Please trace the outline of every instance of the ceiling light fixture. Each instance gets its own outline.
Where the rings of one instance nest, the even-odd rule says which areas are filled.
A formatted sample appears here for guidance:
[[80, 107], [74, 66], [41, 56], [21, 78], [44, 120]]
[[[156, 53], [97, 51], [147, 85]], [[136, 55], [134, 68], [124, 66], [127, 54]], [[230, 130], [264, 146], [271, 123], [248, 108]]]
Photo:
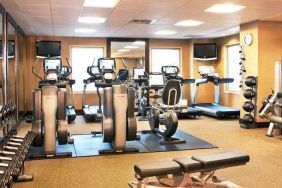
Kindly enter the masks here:
[[83, 28], [78, 28], [80, 29], [75, 29], [75, 32], [78, 33], [93, 33], [97, 31], [95, 29]]
[[201, 25], [202, 24], [204, 23], [201, 21], [186, 19], [188, 20], [183, 20], [176, 23], [175, 25], [178, 26], [192, 27]]
[[171, 30], [163, 30], [155, 32], [156, 35], [169, 35], [176, 34], [176, 32]]
[[145, 45], [147, 43], [144, 41], [136, 41], [132, 43], [135, 45]]
[[116, 51], [121, 52], [128, 52], [132, 50], [127, 49], [120, 49]]
[[239, 11], [247, 7], [239, 5], [238, 5], [230, 3], [225, 3], [223, 4], [217, 4], [205, 10], [205, 12], [218, 13], [222, 13], [222, 14], [226, 13], [224, 14], [233, 13]]
[[116, 6], [120, 0], [85, 0], [84, 2], [84, 6], [87, 7], [93, 7], [108, 8], [112, 8]]
[[78, 22], [81, 23], [88, 23], [92, 24], [93, 22], [93, 24], [104, 23], [106, 20], [106, 18], [96, 17], [79, 17]]
[[126, 46], [123, 48], [128, 49], [136, 49], [140, 47], [136, 46]]

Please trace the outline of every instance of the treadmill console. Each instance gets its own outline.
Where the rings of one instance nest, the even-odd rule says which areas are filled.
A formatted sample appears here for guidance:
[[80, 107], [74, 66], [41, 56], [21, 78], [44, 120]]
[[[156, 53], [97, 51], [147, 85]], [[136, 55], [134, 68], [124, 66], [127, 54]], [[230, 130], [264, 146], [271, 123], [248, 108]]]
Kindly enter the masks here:
[[113, 58], [99, 58], [98, 61], [98, 68], [100, 73], [113, 73], [115, 71], [116, 67], [115, 59]]
[[149, 76], [148, 80], [149, 84], [149, 87], [155, 89], [163, 88], [165, 83], [164, 76], [162, 73], [150, 73]]

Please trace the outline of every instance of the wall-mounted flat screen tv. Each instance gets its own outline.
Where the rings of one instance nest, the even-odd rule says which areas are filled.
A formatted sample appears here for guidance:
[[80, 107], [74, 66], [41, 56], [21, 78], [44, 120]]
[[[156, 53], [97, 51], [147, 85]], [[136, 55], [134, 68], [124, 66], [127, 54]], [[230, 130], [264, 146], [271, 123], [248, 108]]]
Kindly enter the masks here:
[[216, 60], [217, 58], [217, 45], [214, 43], [200, 43], [198, 44], [194, 44], [194, 59], [198, 60], [202, 60], [206, 61], [211, 60]]
[[[10, 57], [14, 57], [15, 51], [15, 41], [13, 40], [9, 40], [8, 43], [8, 59]], [[2, 59], [3, 56], [3, 54], [2, 49], [3, 51], [2, 46], [2, 41], [0, 41], [0, 56]]]
[[41, 57], [45, 58], [50, 57], [60, 57], [61, 55], [61, 41], [37, 41], [36, 46], [37, 47], [36, 54], [37, 57]]

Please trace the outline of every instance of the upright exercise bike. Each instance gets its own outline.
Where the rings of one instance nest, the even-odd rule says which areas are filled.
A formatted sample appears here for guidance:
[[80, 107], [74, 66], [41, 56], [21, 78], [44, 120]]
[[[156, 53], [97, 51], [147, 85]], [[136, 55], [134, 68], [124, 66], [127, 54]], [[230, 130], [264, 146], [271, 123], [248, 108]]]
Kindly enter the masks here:
[[132, 141], [137, 139], [137, 124], [136, 119], [134, 113], [134, 109], [135, 89], [122, 84], [120, 80], [118, 80], [115, 71], [116, 66], [115, 59], [109, 58], [99, 58], [98, 61], [98, 67], [100, 72], [102, 76], [102, 79], [95, 82], [95, 86], [99, 88], [104, 88], [103, 112], [102, 129], [103, 142], [110, 143], [112, 149], [102, 150], [99, 151], [100, 154], [104, 154], [120, 152], [138, 152], [139, 150], [135, 148], [127, 148], [126, 141]]
[[[175, 110], [178, 103], [180, 99], [181, 91], [181, 86], [179, 81], [173, 79], [167, 80], [165, 84], [164, 75], [161, 73], [149, 73], [149, 85], [150, 89], [154, 91], [153, 97], [152, 95], [153, 100], [149, 114], [149, 121], [150, 127], [152, 132], [157, 134], [164, 138], [160, 142], [161, 145], [176, 144], [186, 143], [186, 141], [178, 138], [172, 137], [176, 132], [178, 125], [178, 118], [177, 114]], [[164, 129], [160, 129], [160, 125], [164, 125], [165, 127]], [[159, 100], [161, 97], [163, 104], [160, 103]]]
[[43, 156], [70, 156], [73, 154], [71, 152], [61, 153], [56, 152], [56, 141], [60, 145], [65, 145], [74, 141], [69, 139], [69, 135], [67, 130], [68, 126], [66, 112], [66, 82], [59, 79], [62, 67], [62, 63], [61, 59], [51, 58], [45, 58], [43, 62], [44, 72], [44, 76], [43, 78], [36, 74], [34, 70], [37, 61], [33, 64], [32, 71], [34, 75], [40, 79], [39, 84], [39, 89], [35, 89], [33, 92], [33, 113], [32, 130], [34, 134], [33, 147], [43, 147]]

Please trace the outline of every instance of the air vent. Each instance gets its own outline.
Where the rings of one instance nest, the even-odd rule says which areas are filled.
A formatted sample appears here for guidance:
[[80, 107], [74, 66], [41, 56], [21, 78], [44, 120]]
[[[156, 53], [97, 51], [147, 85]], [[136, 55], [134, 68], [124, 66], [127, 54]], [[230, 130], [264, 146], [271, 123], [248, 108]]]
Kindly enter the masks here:
[[130, 21], [130, 23], [139, 24], [151, 24], [155, 22], [155, 20], [141, 19], [134, 19]]

